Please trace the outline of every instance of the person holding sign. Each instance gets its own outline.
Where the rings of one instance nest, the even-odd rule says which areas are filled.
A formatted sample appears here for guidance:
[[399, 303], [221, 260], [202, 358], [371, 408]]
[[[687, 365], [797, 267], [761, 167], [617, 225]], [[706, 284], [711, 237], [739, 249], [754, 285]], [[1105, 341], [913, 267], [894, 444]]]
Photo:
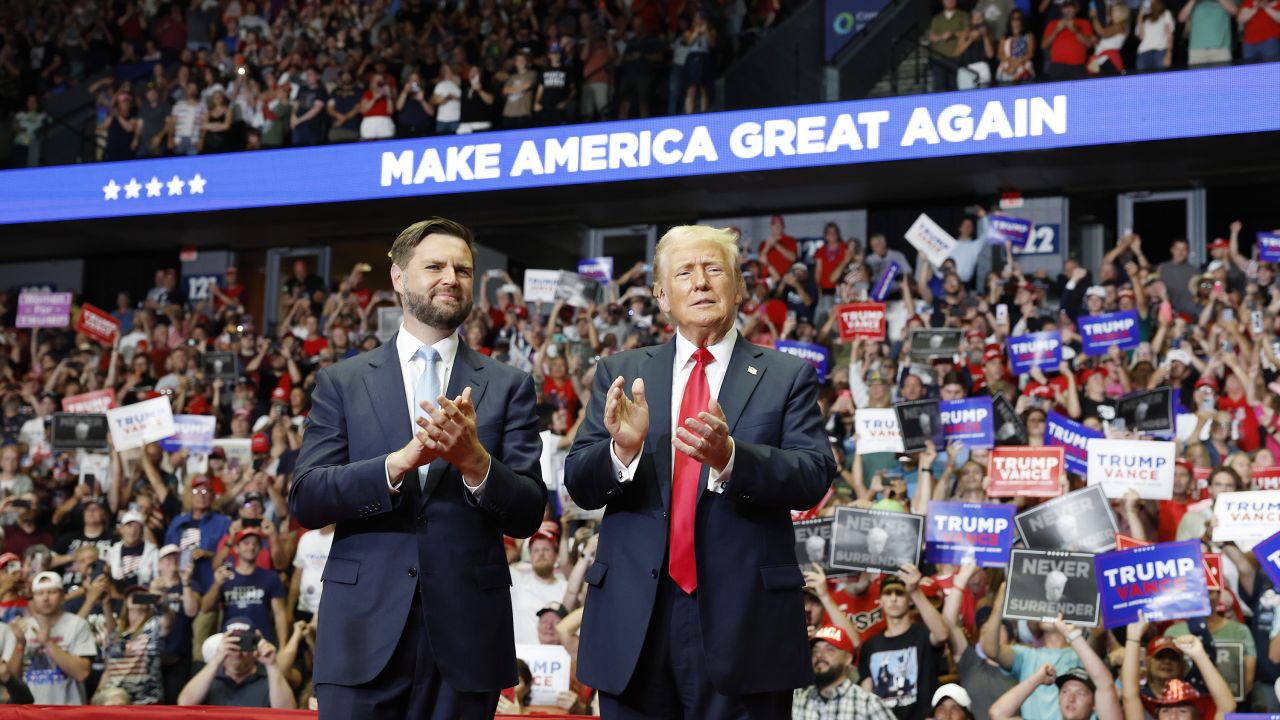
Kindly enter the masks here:
[[338, 525], [324, 572], [314, 678], [322, 718], [384, 717], [445, 718], [492, 718], [501, 689], [515, 685], [515, 652], [503, 535], [525, 538], [537, 531], [546, 505], [533, 385], [528, 375], [471, 350], [456, 332], [472, 310], [475, 263], [472, 232], [461, 224], [438, 217], [406, 227], [391, 247], [390, 280], [406, 311], [396, 338], [371, 352], [319, 371], [289, 499], [291, 514], [306, 528]]
[[[1194, 635], [1185, 635], [1170, 642], [1163, 638], [1153, 639], [1148, 651], [1146, 685], [1140, 682], [1139, 665], [1141, 640], [1149, 627], [1147, 621], [1140, 615], [1138, 620], [1127, 625], [1123, 660], [1120, 676], [1125, 717], [1130, 719], [1146, 717], [1147, 708], [1155, 709], [1157, 720], [1192, 718], [1199, 720], [1222, 720], [1237, 708], [1230, 688], [1203, 646], [1200, 638]], [[1215, 710], [1212, 716], [1204, 715], [1206, 705], [1193, 689], [1186, 699], [1195, 703], [1163, 702], [1184, 686], [1190, 687], [1183, 678], [1183, 657], [1189, 658], [1204, 680]], [[1193, 704], [1196, 714], [1182, 716], [1165, 712], [1165, 708], [1171, 708], [1184, 704]]]
[[598, 363], [587, 416], [565, 463], [565, 486], [581, 509], [606, 508], [597, 560], [585, 577], [588, 586], [578, 666], [581, 680], [600, 690], [604, 718], [777, 718], [789, 716], [793, 689], [813, 683], [804, 623], [801, 572], [796, 560], [790, 511], [811, 509], [823, 499], [836, 472], [818, 404], [818, 385], [814, 367], [802, 359], [747, 343], [733, 327], [744, 294], [735, 232], [702, 226], [684, 226], [671, 229], [658, 244], [654, 262], [655, 296], [678, 330], [672, 342], [604, 358]]
[[[1052, 663], [1041, 664], [991, 706], [989, 715], [992, 720], [1020, 720], [1024, 716], [1030, 720], [1048, 720], [1055, 717], [1064, 720], [1136, 720], [1142, 716], [1126, 716], [1117, 695], [1113, 677], [1106, 664], [1093, 649], [1085, 638], [1083, 631], [1066, 622], [1059, 616], [1052, 626], [1056, 634], [1066, 639], [1071, 649], [1077, 654], [1082, 665], [1062, 672]], [[1052, 684], [1057, 686], [1055, 711], [1036, 714], [1026, 711], [1033, 694], [1048, 689]]]

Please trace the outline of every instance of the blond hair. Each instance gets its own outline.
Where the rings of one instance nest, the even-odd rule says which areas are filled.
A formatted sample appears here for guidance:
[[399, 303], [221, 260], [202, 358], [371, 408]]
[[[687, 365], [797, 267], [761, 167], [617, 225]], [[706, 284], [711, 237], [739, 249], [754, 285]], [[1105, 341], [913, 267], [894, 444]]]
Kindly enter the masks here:
[[666, 256], [675, 246], [690, 242], [709, 242], [718, 246], [722, 254], [736, 285], [742, 286], [742, 277], [739, 262], [738, 233], [730, 228], [718, 228], [702, 225], [673, 226], [660, 240], [655, 250], [653, 279], [655, 295], [662, 285], [666, 272]]

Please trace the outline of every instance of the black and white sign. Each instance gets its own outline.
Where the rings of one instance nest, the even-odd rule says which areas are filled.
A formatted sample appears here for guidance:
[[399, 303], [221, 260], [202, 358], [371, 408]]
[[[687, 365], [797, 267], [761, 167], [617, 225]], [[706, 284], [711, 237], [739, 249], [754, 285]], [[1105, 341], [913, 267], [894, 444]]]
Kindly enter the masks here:
[[1015, 516], [1018, 534], [1026, 547], [1034, 549], [1097, 553], [1113, 549], [1116, 545], [1115, 535], [1117, 531], [1115, 517], [1100, 486], [1090, 486], [1053, 499]]
[[1118, 401], [1116, 415], [1125, 421], [1125, 430], [1145, 433], [1168, 433], [1174, 430], [1174, 419], [1172, 389], [1168, 387], [1161, 387], [1153, 390], [1137, 392], [1126, 396]]
[[918, 564], [923, 541], [924, 517], [895, 511], [838, 507], [834, 517], [830, 566], [837, 569], [852, 571], [868, 570], [896, 572], [902, 564]]
[[903, 446], [906, 453], [916, 453], [926, 449], [926, 441], [933, 440], [936, 450], [942, 453], [945, 449], [944, 428], [939, 408], [939, 400], [921, 400], [895, 404], [894, 409], [897, 416], [902, 435]]
[[1029, 445], [1029, 435], [1025, 425], [1017, 414], [1013, 406], [1008, 400], [1003, 393], [996, 393], [993, 397], [993, 409], [995, 428], [995, 440], [997, 445]]
[[562, 300], [573, 307], [584, 308], [598, 301], [600, 284], [596, 281], [573, 272], [561, 271], [554, 295], [555, 300]]
[[1060, 612], [1067, 622], [1088, 627], [1098, 625], [1100, 605], [1092, 554], [1040, 550], [1012, 549], [1011, 554], [1003, 614], [1005, 618], [1038, 621], [1052, 621]]
[[56, 450], [83, 448], [84, 449], [107, 449], [109, 429], [106, 414], [65, 413], [54, 412], [52, 423], [52, 446]]
[[1242, 643], [1224, 642], [1215, 641], [1216, 659], [1215, 663], [1231, 691], [1236, 701], [1244, 701], [1244, 648]]
[[926, 360], [937, 358], [950, 358], [959, 353], [959, 348], [962, 338], [962, 330], [955, 328], [935, 328], [927, 329], [917, 328], [912, 330], [910, 334], [912, 359]]
[[238, 358], [234, 352], [206, 352], [203, 357], [203, 368], [207, 381], [221, 379], [225, 381], [235, 381], [240, 375]]
[[793, 528], [795, 535], [795, 550], [798, 562], [803, 570], [809, 570], [813, 563], [819, 563], [829, 577], [848, 574], [846, 571], [833, 568], [830, 563], [832, 553], [833, 517], [824, 517], [793, 521]]

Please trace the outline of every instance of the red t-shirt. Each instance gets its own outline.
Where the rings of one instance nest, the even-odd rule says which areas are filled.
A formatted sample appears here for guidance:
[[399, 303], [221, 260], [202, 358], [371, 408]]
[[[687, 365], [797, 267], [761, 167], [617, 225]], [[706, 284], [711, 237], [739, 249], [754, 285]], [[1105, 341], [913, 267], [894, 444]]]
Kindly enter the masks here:
[[861, 643], [864, 643], [873, 636], [883, 631], [885, 627], [883, 613], [878, 602], [880, 591], [880, 576], [871, 582], [867, 590], [859, 596], [847, 592], [844, 578], [828, 578], [828, 586], [831, 597], [836, 606], [846, 614], [859, 633]]
[[[1064, 29], [1054, 40], [1050, 52], [1050, 60], [1054, 63], [1070, 65], [1081, 65], [1085, 64], [1090, 51], [1082, 41], [1068, 29]], [[1075, 18], [1073, 22], [1078, 30], [1086, 37], [1091, 37], [1093, 33], [1089, 22], [1080, 18]], [[1047, 39], [1059, 23], [1065, 22], [1064, 18], [1050, 23], [1044, 35], [1047, 44]]]
[[554, 404], [563, 409], [567, 410], [570, 418], [576, 417], [579, 403], [572, 382], [567, 378], [557, 381], [550, 377], [546, 377], [544, 381], [543, 395], [544, 401]]
[[1223, 395], [1218, 398], [1218, 409], [1231, 413], [1234, 421], [1239, 422], [1239, 437], [1238, 444], [1241, 450], [1252, 453], [1260, 447], [1261, 441], [1256, 415], [1252, 407], [1244, 397], [1234, 400], [1228, 396]]
[[1157, 542], [1172, 542], [1176, 540], [1177, 528], [1183, 517], [1187, 512], [1191, 503], [1172, 500], [1162, 500], [1158, 502], [1159, 514], [1159, 521], [1157, 531]]
[[[766, 242], [762, 241], [759, 247], [759, 251], [762, 261], [767, 263], [781, 276], [786, 274], [798, 257], [798, 245], [795, 238], [785, 234], [765, 253]], [[793, 256], [790, 260], [781, 252], [780, 248], [785, 248]]]
[[[362, 114], [366, 117], [390, 117], [390, 105], [386, 97], [380, 94], [369, 110]], [[362, 97], [362, 101], [374, 100], [374, 95], [372, 89], [365, 91]]]
[[816, 252], [817, 266], [817, 283], [820, 288], [826, 290], [834, 290], [841, 279], [837, 277], [833, 282], [829, 276], [835, 268], [839, 266], [844, 259], [847, 252], [847, 246], [843, 243], [837, 243], [834, 248], [825, 244]]
[[1263, 7], [1269, 4], [1273, 4], [1273, 10], [1280, 8], [1280, 6], [1272, 3], [1259, 3], [1254, 0], [1244, 0], [1240, 9], [1255, 7], [1259, 10], [1245, 25], [1242, 37], [1242, 42], [1253, 44], [1261, 43], [1270, 40], [1280, 38], [1280, 24], [1263, 10]]
[[312, 336], [303, 342], [303, 350], [306, 357], [311, 358], [319, 354], [319, 352], [328, 346], [328, 341], [322, 336]]

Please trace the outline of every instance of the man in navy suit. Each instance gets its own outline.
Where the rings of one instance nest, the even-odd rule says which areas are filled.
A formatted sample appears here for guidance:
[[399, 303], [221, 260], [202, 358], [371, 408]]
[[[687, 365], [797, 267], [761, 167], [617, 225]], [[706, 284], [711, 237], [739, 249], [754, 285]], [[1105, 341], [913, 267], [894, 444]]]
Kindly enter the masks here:
[[674, 341], [601, 360], [587, 417], [566, 460], [565, 483], [574, 500], [585, 509], [605, 508], [597, 557], [584, 578], [589, 586], [580, 641], [579, 679], [601, 691], [602, 717], [704, 720], [790, 717], [792, 689], [813, 683], [802, 598], [803, 578], [796, 560], [790, 509], [810, 509], [822, 499], [836, 472], [817, 401], [818, 381], [811, 365], [791, 356], [749, 344], [734, 328], [737, 307], [744, 296], [734, 233], [703, 226], [674, 227], [657, 246], [654, 271], [655, 296], [679, 330]]
[[470, 350], [456, 332], [471, 310], [474, 263], [471, 231], [458, 223], [436, 218], [407, 227], [392, 245], [391, 281], [405, 308], [403, 324], [392, 343], [325, 369], [319, 374], [289, 500], [293, 514], [305, 527], [337, 526], [323, 578], [314, 679], [322, 718], [492, 718], [501, 689], [516, 684], [509, 573], [502, 536], [528, 537], [539, 527], [546, 505], [533, 387], [529, 376]]

